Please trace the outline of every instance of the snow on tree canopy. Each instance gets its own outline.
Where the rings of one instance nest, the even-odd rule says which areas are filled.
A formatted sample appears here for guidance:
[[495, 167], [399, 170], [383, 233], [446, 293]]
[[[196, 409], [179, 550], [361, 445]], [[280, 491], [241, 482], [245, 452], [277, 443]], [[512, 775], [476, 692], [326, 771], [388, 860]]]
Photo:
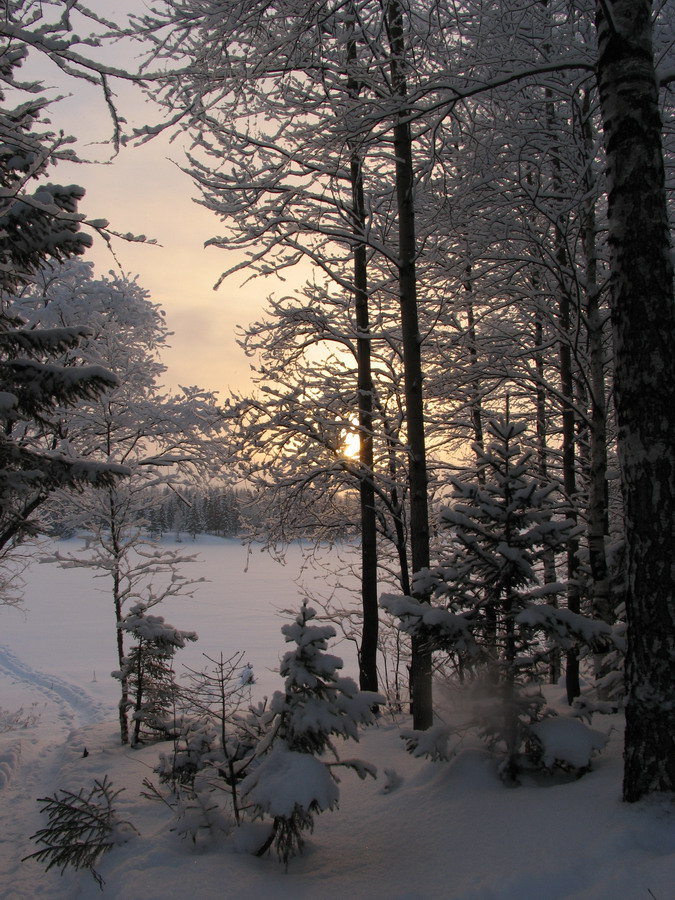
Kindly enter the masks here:
[[606, 652], [611, 649], [623, 649], [625, 641], [622, 635], [602, 620], [593, 619], [564, 608], [554, 607], [547, 604], [531, 604], [516, 615], [516, 622], [533, 629], [540, 629], [563, 646], [570, 646], [575, 643], [583, 643], [596, 652]]
[[196, 633], [178, 630], [173, 626], [165, 622], [164, 617], [155, 615], [147, 615], [145, 604], [136, 604], [118, 627], [122, 630], [130, 632], [144, 640], [168, 648], [184, 648], [186, 640], [195, 641], [199, 638]]
[[547, 768], [553, 768], [557, 763], [579, 770], [588, 769], [593, 755], [604, 748], [609, 738], [605, 734], [590, 728], [578, 719], [565, 716], [554, 716], [531, 725], [530, 729], [542, 746], [542, 763]]
[[[62, 147], [72, 139], [60, 135], [33, 132], [36, 123], [44, 121], [45, 99], [32, 96], [15, 108], [6, 107], [6, 97], [38, 93], [39, 83], [18, 83], [14, 73], [26, 54], [21, 39], [14, 50], [3, 49], [0, 70], [0, 181], [2, 188], [0, 199], [0, 380], [4, 389], [0, 406], [0, 485], [0, 551], [11, 550], [25, 538], [41, 529], [35, 515], [54, 491], [62, 487], [80, 487], [85, 483], [110, 485], [123, 470], [45, 450], [58, 450], [65, 429], [62, 410], [84, 400], [90, 401], [117, 384], [114, 376], [100, 365], [78, 367], [76, 349], [88, 333], [86, 312], [70, 325], [55, 320], [47, 330], [38, 323], [28, 324], [19, 307], [18, 293], [36, 282], [43, 267], [81, 254], [92, 239], [79, 231], [83, 217], [77, 206], [84, 194], [84, 188], [44, 183], [44, 175], [52, 164], [73, 155]], [[48, 306], [49, 296], [46, 287], [40, 298], [41, 307]], [[31, 195], [30, 184], [40, 178], [41, 182]]]
[[[469, 480], [451, 479], [456, 505], [443, 511], [442, 522], [451, 533], [451, 551], [438, 567], [424, 569], [414, 577], [413, 589], [432, 598], [428, 604], [408, 597], [385, 597], [380, 603], [400, 620], [400, 628], [428, 642], [433, 648], [467, 656], [480, 688], [484, 679], [491, 703], [477, 703], [475, 723], [493, 750], [505, 751], [500, 769], [505, 780], [515, 784], [519, 770], [537, 762], [530, 752], [534, 724], [551, 714], [540, 692], [531, 688], [541, 679], [558, 647], [570, 648], [585, 645], [600, 653], [617, 646], [608, 624], [540, 602], [540, 598], [560, 594], [566, 585], [547, 580], [546, 555], [565, 548], [565, 543], [578, 533], [578, 527], [560, 511], [559, 486], [554, 482], [542, 486], [532, 473], [532, 453], [522, 451], [517, 441], [525, 426], [499, 419], [487, 423], [486, 432], [491, 439], [487, 449], [475, 445], [478, 463]], [[437, 740], [409, 739], [410, 750], [437, 758], [440, 753]]]
[[0, 365], [0, 371], [10, 379], [22, 406], [28, 411], [50, 406], [54, 401], [66, 404], [72, 404], [84, 398], [92, 398], [98, 396], [103, 389], [114, 387], [119, 383], [115, 375], [98, 365], [88, 366], [69, 367], [23, 359], [6, 361]]
[[472, 612], [457, 614], [447, 609], [441, 608], [409, 597], [384, 594], [380, 600], [381, 607], [400, 620], [400, 629], [409, 634], [423, 634], [434, 639], [440, 643], [451, 642], [459, 650], [475, 651], [476, 643], [472, 630]]
[[44, 354], [54, 354], [61, 353], [78, 345], [81, 340], [90, 336], [93, 331], [87, 326], [73, 326], [65, 327], [18, 329], [11, 331], [0, 332], [0, 347], [13, 350], [19, 349], [33, 356], [37, 353]]
[[[344, 664], [340, 658], [326, 652], [328, 639], [336, 635], [335, 629], [329, 625], [308, 625], [317, 614], [314, 610], [305, 606], [294, 622], [281, 628], [287, 642], [294, 642], [297, 647], [284, 655], [280, 667], [280, 673], [285, 679], [285, 693], [276, 692], [271, 703], [271, 710], [280, 714], [284, 721], [285, 733], [295, 735], [305, 750], [316, 746], [317, 742], [324, 747], [330, 746], [329, 735], [358, 739], [358, 724], [369, 724], [373, 721], [371, 707], [384, 699], [374, 694], [360, 691], [353, 679], [336, 675]], [[289, 743], [295, 750], [293, 739], [289, 737]]]
[[336, 806], [339, 798], [339, 789], [326, 765], [311, 754], [291, 751], [284, 742], [280, 741], [274, 747], [271, 752], [252, 773], [242, 782], [241, 790], [246, 799], [273, 817], [290, 817], [296, 807], [319, 812], [332, 809]]

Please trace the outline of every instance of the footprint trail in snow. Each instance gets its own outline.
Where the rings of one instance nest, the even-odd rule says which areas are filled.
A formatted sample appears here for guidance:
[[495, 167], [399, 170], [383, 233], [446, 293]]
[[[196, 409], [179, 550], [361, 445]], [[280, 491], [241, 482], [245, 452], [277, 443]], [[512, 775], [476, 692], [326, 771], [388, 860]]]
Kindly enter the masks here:
[[[110, 706], [92, 698], [85, 690], [61, 677], [37, 670], [19, 658], [6, 645], [0, 645], [0, 706], [11, 712], [22, 706], [26, 709], [26, 698], [30, 698], [29, 706], [36, 721], [25, 727], [13, 727], [3, 733], [0, 727], [0, 801], [8, 808], [52, 794], [60, 785], [53, 783], [56, 771], [73, 731], [87, 725], [104, 721], [112, 715]], [[0, 837], [0, 868], [3, 883], [0, 887], [0, 897], [22, 900], [32, 897], [30, 867], [36, 863], [22, 863], [20, 859], [37, 849], [29, 839], [29, 835], [44, 825], [36, 802], [31, 820], [12, 821], [11, 825]]]

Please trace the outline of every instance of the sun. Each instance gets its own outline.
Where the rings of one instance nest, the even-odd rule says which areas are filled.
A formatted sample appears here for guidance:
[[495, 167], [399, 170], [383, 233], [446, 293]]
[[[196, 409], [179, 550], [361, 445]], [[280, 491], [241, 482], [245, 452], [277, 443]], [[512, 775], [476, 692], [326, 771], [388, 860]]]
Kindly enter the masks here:
[[341, 455], [350, 459], [357, 459], [359, 455], [359, 436], [357, 432], [351, 431], [345, 431], [341, 448]]

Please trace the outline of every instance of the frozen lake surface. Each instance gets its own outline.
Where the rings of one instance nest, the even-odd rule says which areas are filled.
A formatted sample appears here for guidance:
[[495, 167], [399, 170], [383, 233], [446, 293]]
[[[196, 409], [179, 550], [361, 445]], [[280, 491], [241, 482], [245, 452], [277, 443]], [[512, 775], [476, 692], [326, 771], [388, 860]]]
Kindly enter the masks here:
[[[333, 590], [331, 580], [319, 562], [329, 563], [340, 573], [335, 579], [354, 588], [352, 593], [343, 586], [335, 590], [346, 603], [358, 605], [357, 582], [348, 567], [356, 555], [349, 545], [338, 551], [323, 550], [313, 562], [309, 557], [309, 548], [295, 543], [287, 549], [283, 564], [255, 545], [251, 550], [236, 541], [205, 536], [178, 544], [168, 539], [164, 546], [199, 556], [196, 562], [183, 568], [188, 577], [207, 579], [196, 586], [194, 597], [172, 598], [152, 610], [180, 630], [196, 631], [200, 639], [176, 654], [176, 670], [179, 677], [182, 664], [199, 669], [207, 665], [202, 654], [217, 658], [243, 651], [255, 674], [254, 698], [262, 699], [281, 687], [277, 665], [286, 648], [279, 628], [290, 619], [282, 610], [298, 610], [306, 591], [327, 597]], [[26, 571], [24, 610], [2, 609], [2, 644], [8, 644], [19, 657], [38, 671], [57, 672], [78, 684], [87, 683], [91, 693], [103, 702], [117, 703], [119, 687], [109, 673], [117, 668], [115, 619], [108, 578], [97, 576], [90, 569], [62, 568], [55, 563], [34, 564]], [[357, 677], [355, 644], [344, 640], [330, 649], [345, 660], [345, 673]], [[75, 552], [83, 542], [75, 539], [55, 544], [61, 554]], [[48, 552], [52, 545], [46, 545], [42, 552]]]

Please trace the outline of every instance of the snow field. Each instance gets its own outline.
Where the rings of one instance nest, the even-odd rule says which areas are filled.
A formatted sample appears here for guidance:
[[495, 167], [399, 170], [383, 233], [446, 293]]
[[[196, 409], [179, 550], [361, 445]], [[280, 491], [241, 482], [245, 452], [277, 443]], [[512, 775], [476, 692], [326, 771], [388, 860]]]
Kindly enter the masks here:
[[[405, 755], [397, 724], [386, 718], [364, 733], [359, 745], [340, 748], [342, 758], [358, 757], [378, 766], [378, 779], [362, 781], [346, 770], [341, 777], [339, 810], [318, 816], [304, 856], [291, 861], [287, 875], [273, 856], [259, 859], [246, 854], [246, 831], [232, 844], [223, 835], [203, 833], [195, 843], [179, 835], [167, 806], [141, 798], [143, 778], [152, 778], [160, 747], [151, 745], [136, 751], [119, 746], [115, 708], [117, 684], [107, 673], [115, 667], [112, 613], [94, 580], [82, 571], [35, 565], [27, 575], [26, 618], [11, 610], [0, 610], [3, 626], [0, 655], [0, 706], [5, 710], [23, 709], [34, 718], [26, 727], [0, 733], [0, 899], [5, 900], [184, 900], [235, 900], [432, 900], [671, 900], [675, 895], [675, 817], [666, 799], [630, 806], [621, 803], [621, 724], [619, 716], [595, 719], [594, 728], [609, 735], [609, 744], [586, 777], [573, 782], [525, 780], [521, 787], [507, 790], [498, 779], [493, 762], [477, 740], [467, 737], [452, 763], [431, 763]], [[177, 663], [194, 653], [190, 665], [198, 664], [206, 642], [209, 654], [245, 649], [257, 673], [261, 694], [281, 687], [281, 678], [268, 670], [286, 650], [274, 607], [299, 606], [299, 594], [292, 577], [299, 567], [301, 554], [294, 548], [285, 568], [255, 553], [245, 574], [245, 551], [232, 542], [206, 541], [195, 547], [202, 555], [199, 574], [211, 578], [191, 602], [158, 611], [177, 627], [198, 631], [201, 641], [178, 654]], [[88, 872], [47, 872], [36, 862], [19, 860], [36, 849], [28, 836], [44, 825], [35, 800], [63, 788], [76, 791], [107, 774], [116, 788], [125, 787], [116, 804], [119, 818], [129, 821], [140, 834], [102, 858], [98, 868], [106, 883], [103, 895]], [[454, 715], [452, 697], [438, 691], [446, 716]], [[340, 656], [350, 644], [328, 647]]]

